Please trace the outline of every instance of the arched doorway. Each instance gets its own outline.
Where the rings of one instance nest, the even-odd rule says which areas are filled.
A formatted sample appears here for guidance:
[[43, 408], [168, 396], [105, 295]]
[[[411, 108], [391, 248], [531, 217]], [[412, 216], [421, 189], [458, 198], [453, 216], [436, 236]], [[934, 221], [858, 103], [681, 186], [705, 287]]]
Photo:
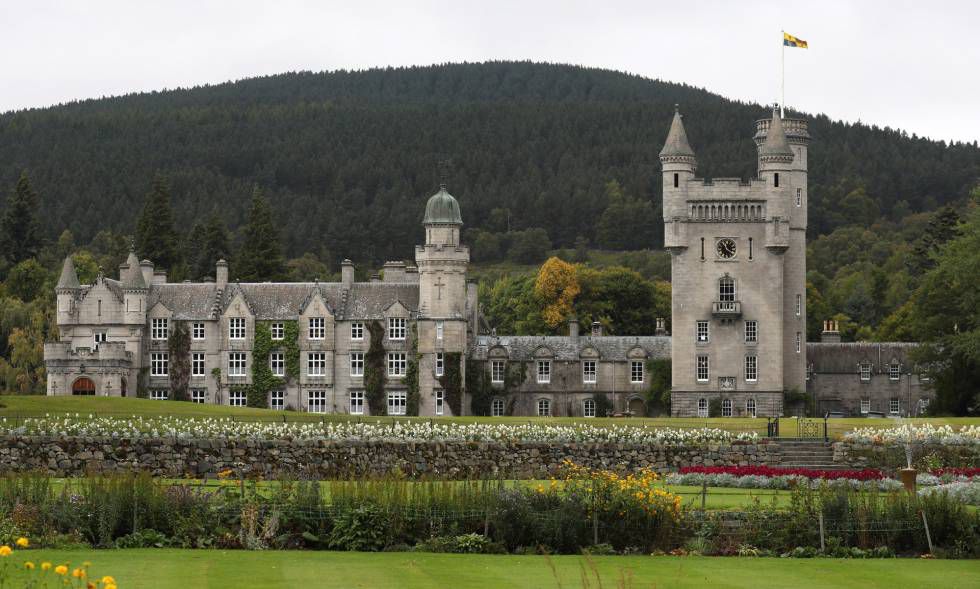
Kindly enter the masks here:
[[81, 377], [74, 382], [72, 386], [72, 395], [95, 395], [95, 383], [89, 378], [85, 377]]
[[643, 399], [638, 397], [634, 397], [629, 400], [628, 404], [628, 408], [632, 416], [636, 416], [641, 417], [646, 416], [646, 407], [645, 403]]

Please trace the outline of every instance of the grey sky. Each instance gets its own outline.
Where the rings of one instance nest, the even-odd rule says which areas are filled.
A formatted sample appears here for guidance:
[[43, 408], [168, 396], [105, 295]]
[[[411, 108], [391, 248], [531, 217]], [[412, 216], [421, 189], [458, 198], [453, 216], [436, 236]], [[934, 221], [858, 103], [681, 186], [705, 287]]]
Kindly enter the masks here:
[[980, 38], [980, 1], [826, 1], [577, 1], [377, 1], [373, 0], [275, 1], [42, 1], [18, 2], [0, 0], [1, 110], [50, 105], [68, 100], [218, 82], [291, 70], [358, 69], [379, 66], [505, 59], [564, 62], [622, 70], [646, 76], [701, 86], [730, 98], [767, 102], [779, 100], [780, 29], [809, 41], [810, 49], [786, 49], [787, 104], [840, 119], [886, 125], [939, 139], [980, 140]]

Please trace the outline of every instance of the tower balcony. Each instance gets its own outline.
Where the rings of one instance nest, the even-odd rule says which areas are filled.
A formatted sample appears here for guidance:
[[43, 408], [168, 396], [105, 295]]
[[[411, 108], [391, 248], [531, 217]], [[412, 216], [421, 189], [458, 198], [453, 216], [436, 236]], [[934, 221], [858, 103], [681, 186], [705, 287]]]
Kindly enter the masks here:
[[736, 319], [742, 315], [740, 301], [717, 301], [713, 303], [712, 315], [716, 318], [723, 319]]

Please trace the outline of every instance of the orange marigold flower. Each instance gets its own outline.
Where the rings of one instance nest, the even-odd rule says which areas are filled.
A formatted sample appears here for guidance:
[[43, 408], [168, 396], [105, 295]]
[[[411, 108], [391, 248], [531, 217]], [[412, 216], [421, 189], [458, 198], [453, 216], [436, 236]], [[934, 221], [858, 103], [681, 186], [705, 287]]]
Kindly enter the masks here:
[[10, 547], [11, 546], [4, 545], [0, 546], [0, 557], [6, 557], [10, 555], [13, 551]]
[[55, 573], [63, 576], [67, 574], [68, 572], [68, 567], [65, 565], [59, 565], [54, 568]]
[[28, 570], [34, 570], [35, 566], [35, 564], [34, 563], [30, 561], [26, 561], [24, 564], [24, 568]]
[[26, 548], [29, 546], [29, 542], [28, 538], [24, 537], [21, 537], [16, 540], [16, 545], [21, 548]]
[[81, 568], [77, 568], [72, 571], [72, 576], [75, 578], [84, 578], [86, 575], [85, 570]]
[[46, 571], [51, 569], [52, 565], [50, 562], [42, 562], [40, 566], [42, 571]]

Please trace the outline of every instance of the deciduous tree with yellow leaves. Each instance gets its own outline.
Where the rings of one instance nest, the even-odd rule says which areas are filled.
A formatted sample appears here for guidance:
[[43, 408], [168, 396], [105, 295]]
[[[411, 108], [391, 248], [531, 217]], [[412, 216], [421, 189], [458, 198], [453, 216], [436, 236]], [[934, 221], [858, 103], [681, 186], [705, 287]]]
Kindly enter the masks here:
[[548, 326], [553, 328], [567, 319], [573, 312], [573, 306], [575, 299], [581, 291], [576, 266], [555, 257], [550, 257], [541, 267], [535, 280], [534, 293], [544, 304], [542, 315]]

